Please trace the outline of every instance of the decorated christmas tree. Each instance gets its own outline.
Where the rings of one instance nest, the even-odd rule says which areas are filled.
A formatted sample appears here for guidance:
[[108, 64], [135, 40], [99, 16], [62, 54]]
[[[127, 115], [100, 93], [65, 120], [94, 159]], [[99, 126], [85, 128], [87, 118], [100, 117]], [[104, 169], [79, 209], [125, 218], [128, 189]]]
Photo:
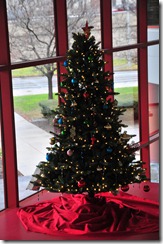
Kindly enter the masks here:
[[66, 59], [64, 64], [66, 71], [62, 76], [62, 81], [61, 86], [65, 91], [59, 93], [61, 101], [56, 110], [52, 111], [54, 115], [54, 126], [58, 129], [58, 133], [51, 132], [53, 136], [50, 139], [49, 147], [47, 147], [46, 161], [40, 162], [38, 166], [40, 173], [33, 175], [36, 180], [32, 182], [35, 186], [42, 187], [51, 192], [74, 193], [87, 193], [91, 197], [100, 192], [111, 192], [115, 194], [120, 189], [126, 192], [129, 188], [129, 184], [135, 183], [139, 183], [146, 180], [144, 162], [136, 159], [135, 152], [139, 149], [131, 145], [130, 140], [134, 135], [128, 135], [126, 130], [122, 131], [122, 127], [128, 127], [120, 121], [120, 116], [124, 114], [125, 109], [118, 106], [118, 101], [113, 97], [118, 94], [114, 92], [112, 74], [108, 71], [104, 71], [105, 62], [103, 59], [103, 52], [99, 47], [100, 43], [96, 43], [95, 37], [91, 33], [92, 26], [88, 26], [87, 21], [82, 33], [73, 33], [73, 41], [72, 48], [67, 51]]

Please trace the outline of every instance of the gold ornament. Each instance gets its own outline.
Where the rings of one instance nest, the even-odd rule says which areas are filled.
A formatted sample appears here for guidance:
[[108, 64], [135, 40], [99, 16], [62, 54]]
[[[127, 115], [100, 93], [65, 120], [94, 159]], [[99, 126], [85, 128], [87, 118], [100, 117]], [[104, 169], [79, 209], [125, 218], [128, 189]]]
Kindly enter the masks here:
[[71, 107], [73, 107], [77, 106], [77, 104], [74, 100], [74, 102], [72, 102]]
[[118, 101], [115, 99], [113, 103], [113, 104], [116, 108], [118, 105]]
[[50, 139], [50, 144], [53, 145], [55, 144], [55, 138], [53, 137], [51, 138]]
[[71, 129], [70, 130], [70, 134], [71, 132], [70, 136], [73, 140], [74, 139], [76, 135], [75, 129], [76, 129], [73, 125]]
[[102, 171], [102, 169], [99, 165], [97, 168], [97, 171]]
[[127, 130], [126, 132], [125, 130], [121, 137], [123, 140], [129, 140], [136, 135], [131, 135], [127, 134]]
[[109, 130], [113, 127], [109, 124], [103, 127], [106, 128], [108, 130]]

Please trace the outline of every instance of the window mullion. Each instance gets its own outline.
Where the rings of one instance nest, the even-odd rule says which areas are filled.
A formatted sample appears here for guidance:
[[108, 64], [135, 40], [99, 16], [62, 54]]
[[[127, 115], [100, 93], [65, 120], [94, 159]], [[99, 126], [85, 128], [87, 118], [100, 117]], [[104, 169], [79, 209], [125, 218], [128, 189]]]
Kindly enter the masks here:
[[[148, 105], [148, 73], [147, 52], [147, 47], [143, 47], [138, 49], [138, 75], [139, 81], [138, 79], [139, 89], [139, 114], [140, 134], [140, 139], [141, 143], [144, 143], [149, 141], [149, 126]], [[147, 0], [143, 1], [139, 0], [137, 1], [137, 5], [138, 33], [138, 43], [147, 43]], [[146, 162], [146, 173], [147, 177], [150, 177], [149, 150], [149, 145], [141, 150], [141, 159]]]
[[[56, 55], [59, 56], [63, 56], [66, 54], [68, 47], [68, 42], [67, 23], [67, 15], [66, 0], [54, 1], [54, 9], [55, 23], [56, 41]], [[57, 65], [57, 74], [58, 86], [58, 91], [61, 92], [62, 88], [60, 87], [61, 79], [62, 79], [60, 75], [60, 74], [65, 72], [65, 68], [63, 65], [63, 63], [59, 62]], [[60, 99], [59, 97], [59, 101], [60, 103]]]
[[[11, 76], [11, 72], [9, 69], [0, 72], [0, 83], [1, 109], [2, 131], [2, 137], [3, 161], [5, 172], [4, 171], [5, 183], [5, 193], [6, 207], [18, 207], [18, 193], [17, 170], [16, 149], [15, 134], [14, 111], [13, 105], [12, 82]], [[9, 67], [10, 65], [10, 57], [9, 44], [8, 33], [7, 18], [6, 1], [2, 0], [0, 2], [0, 14], [1, 18], [0, 25], [0, 54], [1, 52], [0, 59], [0, 63]]]
[[[106, 50], [105, 49], [111, 50], [113, 49], [112, 42], [112, 5], [111, 0], [102, 0], [100, 1], [101, 19], [101, 31], [102, 49]], [[104, 60], [107, 62], [105, 66], [105, 69], [111, 71], [109, 72], [113, 72], [113, 54], [112, 52], [108, 52], [110, 53], [104, 55]]]

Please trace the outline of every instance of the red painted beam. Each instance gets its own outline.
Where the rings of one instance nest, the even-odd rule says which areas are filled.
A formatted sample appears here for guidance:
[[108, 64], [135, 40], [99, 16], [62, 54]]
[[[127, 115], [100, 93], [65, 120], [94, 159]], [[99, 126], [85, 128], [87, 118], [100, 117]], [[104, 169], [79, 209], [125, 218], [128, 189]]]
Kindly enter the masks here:
[[[111, 0], [102, 0], [100, 1], [101, 17], [101, 37], [102, 49], [112, 50], [113, 49], [112, 42], [112, 5]], [[113, 70], [113, 54], [114, 53], [110, 52], [106, 54], [104, 54], [104, 59], [107, 63], [105, 66], [105, 70], [109, 70], [112, 74]]]
[[[54, 8], [55, 24], [56, 42], [56, 55], [59, 56], [65, 56], [68, 49], [68, 42], [67, 23], [67, 13], [66, 0], [53, 0], [54, 4]], [[62, 77], [59, 75], [66, 72], [66, 70], [64, 66], [63, 67], [63, 62], [61, 62], [57, 64], [58, 87], [59, 93], [61, 90], [60, 84], [62, 80]], [[59, 97], [59, 99], [59, 104], [61, 101]]]
[[[5, 189], [5, 199], [6, 207], [14, 207], [18, 206], [18, 190], [17, 167], [16, 153], [15, 132], [14, 113], [13, 102], [12, 85], [11, 74], [10, 70], [0, 71], [0, 85], [1, 107], [1, 112], [2, 134], [2, 149], [4, 169]], [[7, 19], [6, 2], [5, 0], [0, 0], [0, 14], [1, 18], [0, 25], [0, 64], [10, 66], [10, 54], [9, 47]]]
[[[112, 49], [113, 51], [112, 34], [112, 1], [110, 0], [102, 0], [100, 1], [101, 19], [101, 37], [102, 49], [106, 50], [111, 50], [111, 52], [106, 53], [105, 50], [103, 56], [104, 60], [106, 63], [104, 69], [105, 71], [109, 71], [112, 75], [113, 71], [113, 54]], [[115, 96], [111, 95], [107, 97], [112, 100], [115, 98], [113, 97]], [[114, 75], [113, 78], [114, 80]]]
[[[143, 47], [138, 49], [138, 76], [139, 98], [139, 115], [140, 135], [140, 139], [141, 143], [143, 143], [149, 141], [149, 129], [148, 98], [148, 68], [147, 57], [148, 59], [147, 47]], [[138, 0], [137, 3], [137, 19], [138, 39], [138, 43], [147, 43], [147, 0]], [[142, 148], [141, 153], [141, 157], [142, 161], [146, 162], [145, 169], [146, 167], [146, 174], [149, 179], [150, 177], [150, 162], [149, 145], [144, 148]]]

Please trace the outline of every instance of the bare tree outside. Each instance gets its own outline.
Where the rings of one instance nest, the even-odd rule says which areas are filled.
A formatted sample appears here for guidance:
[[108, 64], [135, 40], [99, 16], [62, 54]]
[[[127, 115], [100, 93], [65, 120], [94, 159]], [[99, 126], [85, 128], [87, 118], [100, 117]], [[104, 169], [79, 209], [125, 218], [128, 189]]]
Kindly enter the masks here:
[[85, 26], [86, 21], [88, 21], [89, 25], [93, 26], [95, 28], [93, 28], [91, 33], [95, 36], [97, 41], [100, 42], [101, 40], [100, 29], [101, 31], [100, 20], [100, 1], [98, 0], [89, 0], [91, 1], [85, 0], [80, 1], [78, 0], [68, 0], [67, 3], [67, 14], [68, 18], [67, 19], [68, 23], [69, 47], [70, 47], [73, 41], [72, 36], [72, 32], [80, 32], [82, 27]]
[[[42, 0], [29, 1], [25, 0], [18, 0], [16, 1], [8, 1], [8, 7], [9, 29], [10, 46], [11, 54], [11, 58], [12, 62], [33, 60], [37, 59], [53, 57], [56, 53], [55, 38], [54, 17], [52, 4], [52, 0], [48, 0], [44, 1]], [[41, 72], [43, 76], [47, 77], [48, 81], [48, 92], [49, 90], [48, 98], [51, 99], [53, 98], [52, 83], [52, 78], [54, 73], [56, 69], [56, 64], [53, 63], [34, 67]]]
[[[119, 1], [117, 0], [112, 13], [113, 34], [113, 47], [124, 46], [132, 44], [135, 44], [137, 41], [137, 17], [136, 10], [137, 12], [136, 4], [136, 0], [123, 0]], [[136, 67], [137, 61], [137, 54], [136, 49], [131, 49], [133, 50], [129, 50], [121, 52], [115, 52], [114, 57], [120, 61], [121, 59], [122, 61], [122, 66], [116, 67], [118, 70], [125, 69], [132, 69]]]
[[[11, 58], [12, 62], [35, 60], [37, 59], [54, 57], [56, 55], [56, 51], [55, 34], [56, 36], [55, 28], [53, 6], [53, 0], [35, 0], [31, 1], [25, 0], [8, 0], [8, 17]], [[101, 30], [100, 21], [100, 0], [90, 0], [88, 1], [84, 0], [80, 1], [76, 0], [67, 0], [67, 18], [69, 47], [72, 45], [72, 32], [80, 31], [82, 26], [84, 26], [86, 21], [95, 27], [92, 31], [92, 33], [96, 38], [97, 41], [101, 42], [100, 28]], [[113, 12], [113, 46], [125, 45], [133, 43], [136, 41], [136, 0], [122, 0], [120, 1], [113, 1], [113, 7], [116, 7], [118, 11]], [[38, 70], [47, 78], [48, 86], [48, 98], [53, 100], [53, 86], [52, 82], [53, 76], [56, 70], [56, 64], [54, 63], [34, 67]], [[136, 55], [134, 50], [133, 53], [123, 53], [122, 56], [128, 60], [132, 59], [132, 62], [136, 62]], [[122, 58], [118, 56], [122, 53], [117, 54], [117, 58]]]
[[[53, 4], [52, 0], [37, 0], [33, 1], [21, 0], [13, 0], [8, 2], [8, 16], [10, 45], [11, 57], [12, 62], [25, 61], [54, 57], [56, 54], [55, 32], [54, 21]], [[79, 30], [84, 23], [85, 25], [85, 21], [91, 19], [91, 23], [95, 22], [96, 18], [96, 10], [97, 12], [96, 4], [93, 5], [93, 8], [88, 11], [86, 1], [78, 1], [68, 0], [67, 3], [68, 15], [69, 11], [73, 10], [68, 18], [69, 41], [71, 44], [72, 32], [79, 28]], [[48, 83], [48, 98], [53, 100], [53, 93], [52, 80], [54, 73], [56, 70], [56, 64], [54, 63], [39, 66], [34, 67], [40, 71], [43, 76], [47, 77]]]

